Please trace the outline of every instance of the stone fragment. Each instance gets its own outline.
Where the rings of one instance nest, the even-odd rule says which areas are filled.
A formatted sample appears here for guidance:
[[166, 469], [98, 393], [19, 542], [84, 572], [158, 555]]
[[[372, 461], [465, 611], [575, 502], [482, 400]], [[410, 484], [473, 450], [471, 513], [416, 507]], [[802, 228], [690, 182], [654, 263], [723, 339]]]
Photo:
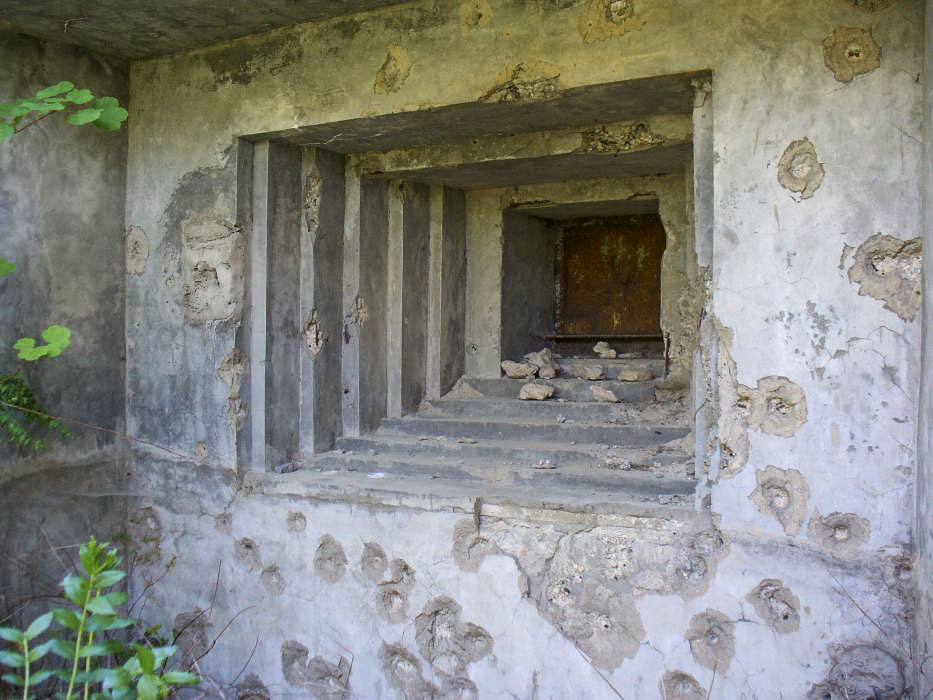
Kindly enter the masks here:
[[574, 373], [578, 378], [590, 381], [595, 381], [603, 378], [604, 374], [603, 367], [600, 365], [596, 365], [585, 363], [579, 365], [575, 368]]
[[766, 469], [756, 472], [757, 487], [750, 495], [750, 499], [755, 503], [760, 512], [772, 515], [779, 521], [787, 534], [793, 536], [797, 535], [806, 516], [810, 493], [808, 485], [800, 472], [794, 469], [781, 469], [770, 464]]
[[654, 377], [653, 373], [650, 368], [643, 367], [641, 368], [628, 368], [620, 370], [620, 371], [617, 377], [618, 381], [626, 382], [649, 381]]
[[556, 375], [558, 371], [558, 366], [554, 359], [552, 352], [548, 347], [536, 352], [526, 354], [523, 359], [529, 364], [533, 365], [538, 368], [538, 376], [547, 379], [553, 379]]
[[542, 401], [550, 398], [554, 392], [554, 387], [548, 384], [529, 383], [522, 386], [519, 395], [519, 400], [533, 400]]
[[314, 557], [314, 568], [317, 574], [326, 581], [333, 583], [340, 579], [346, 570], [347, 560], [345, 553], [341, 545], [331, 535], [327, 534], [321, 538]]
[[373, 583], [380, 583], [388, 565], [388, 561], [386, 553], [380, 545], [374, 542], [370, 542], [365, 544], [361, 557], [360, 566], [365, 577]]
[[823, 55], [825, 64], [833, 73], [836, 80], [842, 82], [851, 82], [855, 76], [871, 72], [880, 66], [881, 50], [873, 38], [870, 30], [851, 27], [839, 27], [823, 41]]
[[707, 692], [702, 688], [694, 677], [686, 673], [678, 671], [665, 672], [661, 682], [662, 700], [707, 700]]
[[809, 199], [821, 185], [824, 175], [823, 164], [819, 162], [814, 146], [806, 137], [792, 142], [785, 150], [778, 164], [778, 180], [781, 185], [792, 192], [799, 193], [802, 199]]
[[861, 244], [855, 252], [853, 263], [847, 272], [850, 283], [859, 284], [859, 296], [870, 296], [884, 303], [884, 307], [906, 321], [913, 320], [920, 308], [922, 299], [922, 244], [919, 238], [905, 240], [878, 233]]
[[598, 385], [591, 385], [591, 393], [595, 401], [602, 402], [616, 403], [620, 401], [617, 396], [610, 390]]
[[735, 654], [735, 624], [721, 612], [712, 609], [708, 609], [703, 613], [696, 614], [691, 620], [690, 626], [685, 635], [689, 643], [693, 656], [697, 663], [720, 674], [725, 674]]
[[868, 520], [851, 513], [834, 512], [826, 516], [820, 516], [819, 512], [815, 511], [810, 521], [808, 532], [808, 537], [835, 556], [843, 558], [848, 558], [855, 555], [867, 539], [870, 527]]
[[599, 341], [593, 348], [593, 352], [601, 359], [615, 359], [617, 355], [616, 351], [610, 347], [606, 341]]
[[539, 371], [536, 365], [526, 362], [521, 363], [507, 360], [501, 363], [502, 368], [508, 378], [516, 378], [520, 379], [532, 377]]
[[784, 586], [780, 580], [772, 579], [764, 579], [745, 597], [753, 606], [757, 614], [773, 629], [779, 633], [785, 634], [797, 631], [800, 623], [799, 608], [799, 601], [790, 589]]

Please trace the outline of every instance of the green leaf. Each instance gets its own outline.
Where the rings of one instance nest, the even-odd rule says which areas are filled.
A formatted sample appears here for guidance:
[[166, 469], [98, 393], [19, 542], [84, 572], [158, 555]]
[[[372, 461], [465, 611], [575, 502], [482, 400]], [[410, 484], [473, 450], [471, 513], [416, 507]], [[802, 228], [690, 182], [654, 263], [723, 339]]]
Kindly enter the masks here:
[[47, 354], [48, 350], [45, 346], [37, 347], [35, 339], [31, 338], [20, 338], [13, 346], [18, 352], [18, 358], [28, 361], [34, 361], [39, 359]]
[[9, 684], [21, 687], [25, 685], [25, 680], [20, 676], [12, 673], [8, 673], [0, 677], [3, 681]]
[[30, 663], [37, 661], [44, 657], [52, 648], [56, 640], [49, 640], [29, 650], [29, 659]]
[[135, 645], [136, 654], [141, 670], [143, 674], [150, 674], [154, 671], [156, 660], [155, 655], [149, 647], [143, 645], [137, 644]]
[[172, 685], [196, 685], [200, 682], [200, 678], [195, 674], [177, 671], [170, 671], [162, 674], [161, 678], [164, 683]]
[[158, 700], [161, 688], [157, 677], [148, 673], [144, 673], [140, 678], [137, 684], [137, 694], [138, 700]]
[[122, 690], [130, 687], [133, 678], [130, 672], [121, 666], [120, 668], [108, 669], [102, 674], [103, 677], [101, 682], [102, 688], [105, 692], [113, 690]]
[[114, 569], [103, 572], [96, 577], [94, 583], [94, 588], [99, 589], [108, 588], [118, 583], [125, 578], [126, 574], [124, 571]]
[[73, 631], [77, 631], [80, 625], [80, 621], [77, 615], [73, 610], [67, 609], [61, 609], [54, 611], [55, 621], [62, 626]]
[[104, 656], [108, 656], [116, 654], [123, 650], [123, 645], [119, 642], [115, 640], [104, 640], [104, 641], [85, 646], [81, 650], [79, 654], [80, 658]]
[[0, 651], [0, 664], [16, 668], [22, 667], [24, 664], [24, 656], [19, 653], [7, 651]]
[[0, 277], [4, 277], [9, 275], [13, 273], [16, 269], [16, 264], [1, 258], [0, 259]]
[[162, 666], [166, 659], [167, 659], [174, 655], [177, 651], [177, 646], [172, 645], [157, 647], [152, 650], [155, 656], [155, 667], [158, 668]]
[[83, 608], [89, 593], [89, 581], [81, 577], [72, 575], [67, 575], [61, 584], [68, 600], [78, 606]]
[[69, 81], [62, 81], [54, 85], [43, 89], [36, 93], [36, 98], [43, 99], [56, 96], [70, 91], [74, 89], [74, 84]]
[[14, 135], [15, 131], [12, 125], [8, 122], [0, 120], [0, 141], [6, 140]]
[[30, 679], [31, 684], [39, 684], [55, 676], [57, 671], [51, 670], [44, 670], [32, 673], [31, 672]]
[[14, 628], [0, 628], [0, 638], [15, 643], [20, 643], [27, 636], [21, 631]]
[[70, 114], [67, 118], [68, 123], [73, 125], [80, 126], [92, 123], [100, 119], [104, 112], [100, 109], [92, 108], [85, 108]]
[[25, 633], [26, 638], [31, 641], [47, 630], [51, 623], [53, 618], [53, 612], [47, 612], [33, 621], [26, 630]]
[[77, 89], [69, 92], [65, 97], [65, 99], [75, 104], [85, 104], [94, 99], [94, 97], [91, 91], [87, 89]]
[[42, 332], [42, 337], [46, 342], [49, 348], [48, 357], [54, 357], [60, 355], [62, 351], [70, 345], [71, 331], [67, 327], [60, 325], [52, 325]]
[[113, 97], [104, 97], [96, 100], [93, 107], [101, 110], [101, 116], [94, 122], [95, 126], [108, 131], [117, 131], [129, 116], [127, 110], [120, 106], [118, 100]]
[[52, 640], [51, 651], [62, 658], [74, 660], [75, 646], [74, 642], [68, 642], [61, 640]]
[[94, 597], [88, 604], [87, 608], [90, 612], [106, 615], [117, 615], [116, 611], [110, 601], [104, 596]]
[[86, 621], [86, 628], [88, 632], [93, 632], [106, 631], [125, 628], [135, 624], [134, 620], [127, 618], [122, 618], [116, 615], [106, 615], [94, 614]]

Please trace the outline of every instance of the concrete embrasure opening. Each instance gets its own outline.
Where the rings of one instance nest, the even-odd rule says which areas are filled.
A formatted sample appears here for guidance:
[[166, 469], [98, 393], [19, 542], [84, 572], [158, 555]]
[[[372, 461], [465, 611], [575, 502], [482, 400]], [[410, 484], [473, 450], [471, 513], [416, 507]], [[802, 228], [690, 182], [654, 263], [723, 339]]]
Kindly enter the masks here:
[[[243, 143], [242, 191], [253, 226], [249, 255], [250, 284], [242, 337], [244, 353], [267, 360], [250, 364], [250, 381], [239, 397], [253, 409], [238, 432], [242, 458], [253, 468], [287, 471], [303, 466], [351, 480], [361, 473], [392, 481], [393, 488], [477, 493], [484, 499], [514, 499], [530, 485], [559, 503], [631, 502], [693, 507], [695, 485], [690, 384], [703, 299], [694, 234], [693, 88], [689, 76], [675, 76], [633, 93], [631, 85], [603, 86], [539, 102], [471, 105], [304, 129], [252, 144]], [[301, 343], [293, 342], [291, 328], [301, 328]]]

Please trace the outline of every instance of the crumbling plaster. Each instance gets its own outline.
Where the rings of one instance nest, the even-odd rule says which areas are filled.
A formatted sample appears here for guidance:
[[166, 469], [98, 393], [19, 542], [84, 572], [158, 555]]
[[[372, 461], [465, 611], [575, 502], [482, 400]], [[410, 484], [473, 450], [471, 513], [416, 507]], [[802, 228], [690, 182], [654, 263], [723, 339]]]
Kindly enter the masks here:
[[[494, 651], [470, 666], [470, 679], [487, 693], [533, 696], [533, 687], [553, 696], [613, 697], [595, 672], [537, 607], [522, 599], [516, 559], [492, 555], [471, 575], [452, 564], [448, 538], [462, 515], [310, 503], [305, 541], [263, 528], [296, 508], [297, 494], [281, 501], [246, 488], [237, 499], [216, 485], [236, 464], [233, 434], [224, 416], [229, 392], [215, 372], [235, 344], [236, 324], [185, 325], [177, 264], [182, 238], [164, 222], [175, 191], [192, 172], [214, 178], [213, 194], [189, 202], [185, 215], [213, 207], [221, 196], [225, 217], [237, 222], [235, 137], [505, 96], [514, 101], [549, 98], [568, 88], [712, 68], [712, 246], [702, 243], [711, 293], [708, 310], [729, 334], [734, 375], [715, 378], [754, 388], [766, 377], [785, 377], [806, 396], [806, 421], [789, 437], [750, 429], [748, 464], [729, 480], [709, 472], [708, 505], [730, 547], [706, 593], [684, 602], [670, 594], [645, 594], [635, 601], [646, 640], [610, 679], [635, 697], [654, 697], [665, 672], [685, 671], [707, 689], [713, 672], [696, 661], [684, 636], [693, 617], [710, 609], [736, 621], [736, 657], [725, 676], [717, 674], [711, 698], [732, 698], [777, 686], [800, 698], [832, 672], [835, 645], [894, 643], [898, 656], [907, 637], [907, 600], [875, 564], [901, 557], [911, 542], [920, 323], [905, 321], [850, 283], [841, 256], [879, 232], [909, 241], [920, 232], [920, 2], [909, 0], [872, 11], [844, 1], [745, 4], [738, 15], [734, 3], [718, 0], [692, 13], [676, 2], [634, 3], [638, 29], [588, 44], [579, 31], [583, 2], [491, 2], [483, 20], [442, 3], [418, 2], [345, 20], [309, 24], [234, 43], [264, 57], [241, 82], [223, 78], [238, 67], [229, 47], [211, 48], [133, 66], [127, 224], [142, 227], [150, 237], [150, 264], [128, 283], [128, 314], [145, 324], [128, 323], [128, 423], [133, 434], [190, 454], [199, 440], [210, 445], [211, 464], [188, 476], [144, 451], [137, 452], [136, 484], [173, 495], [160, 514], [180, 542], [228, 543], [195, 505], [212, 489], [232, 499], [215, 508], [233, 513], [231, 541], [252, 537], [286, 582], [281, 595], [291, 613], [250, 611], [243, 619], [268, 630], [255, 665], [273, 671], [267, 687], [280, 686], [280, 641], [296, 640], [334, 666], [346, 652], [338, 642], [360, 638], [349, 686], [377, 696], [387, 687], [378, 653], [384, 640], [415, 652], [414, 626], [398, 631], [372, 611], [372, 590], [355, 579], [364, 541], [379, 542], [390, 558], [402, 557], [418, 573], [408, 612], [421, 612], [426, 601], [445, 594], [462, 606], [462, 618], [489, 631]], [[800, 471], [810, 491], [808, 518], [793, 538], [748, 496], [757, 488], [756, 473], [770, 465]], [[822, 40], [839, 27], [869, 25], [881, 52], [881, 66], [842, 85], [823, 64]], [[766, 579], [780, 580], [810, 611], [794, 634], [775, 634], [768, 625], [741, 621], [755, 610], [745, 597]], [[781, 186], [776, 169], [788, 144], [806, 137], [826, 169], [819, 188], [804, 200]], [[211, 546], [186, 549], [158, 606], [176, 610], [208, 595], [196, 573], [215, 567]], [[851, 515], [869, 522], [864, 544], [848, 559], [807, 535], [817, 513]], [[467, 321], [466, 370], [487, 373], [498, 363], [497, 304], [479, 325]], [[346, 577], [326, 586], [311, 573], [312, 550], [325, 533], [340, 541], [349, 561]], [[225, 586], [230, 613], [269, 593], [259, 572], [237, 570]], [[412, 67], [396, 91], [372, 91], [390, 46], [404, 46]], [[501, 239], [497, 195], [475, 192], [467, 197], [468, 222], [487, 215], [482, 236]], [[254, 640], [229, 637], [218, 647], [212, 671], [235, 675]], [[477, 273], [467, 271], [467, 288], [497, 283], [502, 263], [493, 254]], [[317, 610], [349, 610], [334, 618]], [[515, 519], [537, 522], [527, 511]], [[889, 118], [876, 119], [879, 103]]]

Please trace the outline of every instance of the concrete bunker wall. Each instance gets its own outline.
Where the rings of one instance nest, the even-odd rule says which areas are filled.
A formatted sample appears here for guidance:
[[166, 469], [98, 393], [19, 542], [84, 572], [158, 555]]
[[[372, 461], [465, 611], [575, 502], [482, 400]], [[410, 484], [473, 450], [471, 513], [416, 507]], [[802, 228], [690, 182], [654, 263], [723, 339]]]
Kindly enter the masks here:
[[[669, 3], [635, 3], [613, 19], [591, 3], [469, 3], [463, 13], [427, 1], [279, 32], [135, 66], [127, 222], [147, 230], [157, 260], [130, 286], [130, 312], [154, 321], [128, 331], [128, 421], [133, 434], [191, 454], [200, 440], [209, 447], [203, 464], [167, 461], [140, 447], [135, 451], [133, 483], [162, 523], [158, 563], [181, 555], [155, 610], [207, 605], [195, 574], [231, 561], [230, 595], [218, 617], [258, 600], [266, 603], [243, 619], [264, 630], [262, 681], [270, 687], [302, 687], [318, 668], [342, 683], [339, 642], [358, 639], [348, 685], [363, 696], [469, 682], [492, 693], [611, 696], [580, 648], [615, 687], [630, 687], [637, 697], [713, 686], [712, 697], [722, 699], [777, 686], [795, 697], [845, 687], [851, 668], [881, 668], [881, 682], [899, 692], [908, 681], [903, 647], [909, 639], [913, 487], [919, 324], [899, 303], [919, 256], [899, 257], [877, 233], [909, 242], [920, 228], [919, 147], [919, 87], [921, 3], [751, 3], [738, 18], [733, 3], [707, 3], [703, 23]], [[193, 326], [185, 322], [181, 289], [166, 284], [185, 239], [165, 211], [238, 223], [237, 158], [230, 148], [236, 136], [274, 134], [322, 144], [338, 132], [318, 128], [343, 122], [344, 140], [360, 120], [380, 116], [392, 124], [426, 124], [462, 104], [558, 112], [562, 100], [656, 77], [709, 71], [716, 77], [712, 92], [700, 89], [693, 117], [694, 184], [680, 180], [685, 223], [695, 217], [698, 285], [708, 288], [694, 391], [702, 427], [696, 434], [706, 479], [699, 511], [651, 520], [615, 513], [604, 524], [583, 514], [577, 538], [554, 524], [565, 512], [489, 510], [478, 528], [472, 518], [477, 494], [386, 499], [360, 508], [345, 494], [320, 494], [304, 475], [235, 474], [237, 435], [225, 418], [231, 387], [215, 374], [243, 331], [228, 320]], [[471, 294], [496, 287], [502, 275], [502, 205], [495, 191], [469, 190], [465, 198], [466, 300], [465, 372], [499, 374], [501, 303]], [[837, 29], [860, 26], [883, 51], [879, 65], [863, 72], [840, 72]], [[476, 641], [473, 654], [459, 644], [445, 661], [417, 638], [426, 620], [444, 620], [451, 639]], [[415, 571], [413, 588], [402, 564], [367, 589], [363, 539]], [[346, 168], [346, 210], [389, 189], [388, 181], [362, 179]], [[858, 282], [870, 252], [900, 280], [893, 288]], [[209, 669], [220, 676], [236, 674], [247, 651], [231, 639]], [[205, 416], [198, 423], [168, 412], [180, 395]], [[348, 304], [358, 297], [344, 266], [342, 309], [374, 309]], [[308, 524], [302, 535], [287, 530], [285, 510], [303, 513]], [[174, 532], [216, 545], [183, 554]], [[661, 570], [631, 562], [645, 542]], [[259, 557], [235, 556], [243, 538], [259, 545]], [[368, 611], [334, 619], [317, 611], [332, 608]], [[461, 134], [475, 124], [450, 118], [445, 129]], [[344, 425], [354, 390], [341, 386]], [[518, 652], [531, 646], [546, 663], [535, 664]], [[878, 123], [876, 105], [885, 104], [893, 119]], [[384, 142], [354, 145], [362, 151], [394, 147]], [[442, 58], [448, 79], [439, 86], [435, 68]], [[881, 167], [893, 152], [902, 159], [898, 168]], [[246, 71], [233, 82], [232, 63]]]

